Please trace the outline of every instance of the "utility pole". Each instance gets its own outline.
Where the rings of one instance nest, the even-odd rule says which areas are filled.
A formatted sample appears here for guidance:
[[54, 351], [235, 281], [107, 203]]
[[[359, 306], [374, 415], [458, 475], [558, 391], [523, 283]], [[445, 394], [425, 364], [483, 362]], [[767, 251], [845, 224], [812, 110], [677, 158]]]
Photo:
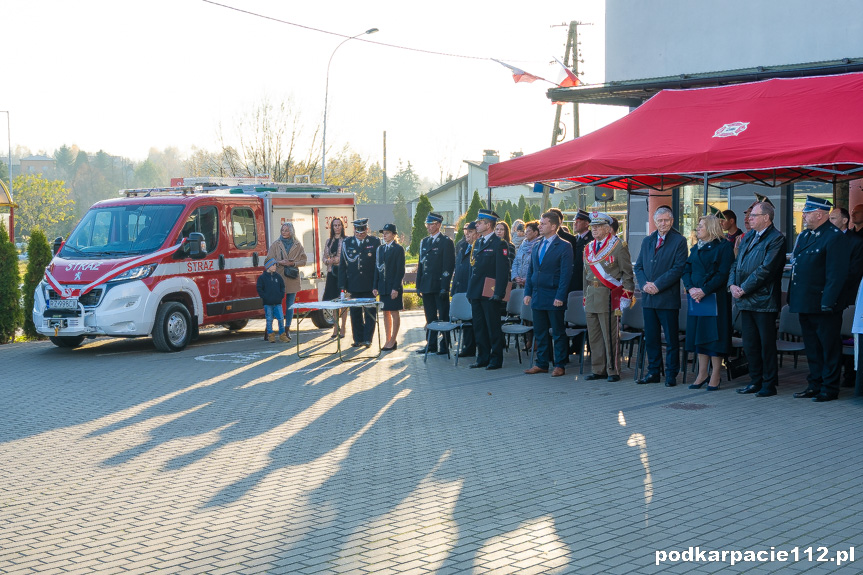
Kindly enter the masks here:
[[[571, 69], [577, 77], [579, 72], [578, 67], [579, 62], [584, 63], [578, 48], [579, 44], [578, 39], [578, 26], [592, 25], [592, 23], [588, 23], [576, 21], [570, 21], [564, 57], [562, 61], [564, 65]], [[555, 117], [551, 142], [551, 146], [555, 146], [563, 137], [560, 121], [562, 108], [562, 104], [558, 104], [556, 107]], [[573, 103], [573, 137], [578, 138], [580, 134], [579, 127], [579, 112], [578, 103]], [[543, 212], [548, 209], [550, 202], [547, 186], [543, 191]]]

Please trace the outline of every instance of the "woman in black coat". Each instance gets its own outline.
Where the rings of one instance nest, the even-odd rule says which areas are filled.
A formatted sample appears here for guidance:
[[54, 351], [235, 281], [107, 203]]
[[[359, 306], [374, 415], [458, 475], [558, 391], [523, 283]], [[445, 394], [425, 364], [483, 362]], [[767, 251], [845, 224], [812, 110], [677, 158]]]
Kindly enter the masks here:
[[728, 355], [731, 349], [731, 297], [727, 290], [727, 282], [734, 258], [733, 245], [724, 239], [722, 227], [717, 217], [711, 215], [700, 218], [696, 231], [697, 242], [691, 249], [685, 267], [682, 279], [688, 297], [707, 306], [715, 293], [717, 316], [699, 316], [689, 312], [686, 329], [686, 350], [696, 352], [698, 359], [698, 371], [695, 383], [689, 389], [698, 389], [708, 382], [708, 365], [712, 363], [712, 372], [709, 376], [708, 392], [720, 389], [721, 366], [722, 358]]
[[397, 337], [400, 326], [400, 312], [403, 308], [403, 281], [405, 273], [405, 250], [397, 241], [395, 224], [386, 224], [381, 232], [383, 236], [383, 241], [377, 249], [376, 255], [373, 286], [373, 292], [375, 296], [379, 296], [383, 304], [384, 324], [386, 335], [386, 343], [381, 349], [388, 352], [397, 348]]

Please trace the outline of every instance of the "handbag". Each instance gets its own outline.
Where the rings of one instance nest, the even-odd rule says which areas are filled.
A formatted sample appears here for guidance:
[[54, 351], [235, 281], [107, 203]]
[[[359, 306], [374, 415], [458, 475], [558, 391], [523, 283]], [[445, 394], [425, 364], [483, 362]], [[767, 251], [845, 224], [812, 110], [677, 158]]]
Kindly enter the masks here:
[[295, 279], [299, 277], [299, 269], [295, 266], [284, 266], [284, 276], [291, 279]]
[[726, 367], [731, 379], [733, 379], [749, 374], [749, 369], [748, 360], [745, 354], [741, 352], [737, 357], [729, 357], [725, 359]]

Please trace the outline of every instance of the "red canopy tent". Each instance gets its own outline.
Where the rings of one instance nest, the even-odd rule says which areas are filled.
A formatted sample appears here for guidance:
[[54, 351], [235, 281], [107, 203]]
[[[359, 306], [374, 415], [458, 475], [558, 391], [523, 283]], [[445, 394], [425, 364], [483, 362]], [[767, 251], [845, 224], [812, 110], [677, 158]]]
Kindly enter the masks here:
[[540, 181], [571, 181], [622, 189], [650, 188], [664, 190], [694, 182], [720, 182], [757, 183], [775, 186], [801, 180], [836, 181], [863, 178], [863, 72], [843, 75], [771, 80], [720, 87], [662, 91], [625, 117], [601, 129], [570, 142], [489, 166], [489, 187], [496, 187]]

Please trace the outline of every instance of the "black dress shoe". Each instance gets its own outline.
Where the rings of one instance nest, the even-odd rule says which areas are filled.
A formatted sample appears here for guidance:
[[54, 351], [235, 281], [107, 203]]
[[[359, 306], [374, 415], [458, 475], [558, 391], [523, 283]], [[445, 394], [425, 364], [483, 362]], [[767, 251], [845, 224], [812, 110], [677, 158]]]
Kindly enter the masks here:
[[484, 363], [476, 363], [469, 365], [469, 368], [485, 368], [490, 364]]
[[802, 392], [798, 392], [793, 394], [794, 399], [795, 398], [813, 398], [817, 396], [818, 395], [815, 391], [808, 389]]
[[589, 381], [603, 379], [605, 379], [609, 376], [606, 374], [596, 374], [592, 373], [584, 377], [584, 381]]
[[[426, 348], [424, 347], [416, 351], [417, 354], [425, 354], [426, 352]], [[428, 349], [428, 353], [432, 354], [436, 353], [437, 350], [435, 349]]]
[[[672, 379], [673, 380], [668, 380], [665, 382], [665, 386], [668, 387], [673, 387], [677, 385], [676, 380]], [[709, 385], [707, 389], [709, 390], [711, 389]]]
[[759, 393], [762, 389], [751, 385], [745, 386], [747, 387], [737, 389], [736, 392], [739, 394], [748, 394]]
[[489, 370], [498, 370], [502, 368], [502, 366], [500, 365], [489, 365], [484, 369]]
[[477, 353], [462, 352], [458, 354], [458, 357], [462, 358], [469, 357], [475, 357]]
[[648, 374], [648, 375], [638, 380], [636, 384], [645, 384], [658, 383], [660, 382], [660, 378], [659, 374]]
[[363, 345], [363, 343], [361, 342], [353, 342], [351, 345], [351, 347], [359, 347]]
[[608, 382], [617, 382], [621, 379], [619, 375], [609, 375], [607, 379]]
[[838, 399], [838, 397], [836, 396], [829, 395], [822, 393], [820, 393], [814, 397], [812, 401], [815, 402], [826, 402]]
[[759, 391], [754, 395], [757, 397], [767, 397], [777, 395], [777, 391], [775, 390], [770, 390], [764, 389]]

